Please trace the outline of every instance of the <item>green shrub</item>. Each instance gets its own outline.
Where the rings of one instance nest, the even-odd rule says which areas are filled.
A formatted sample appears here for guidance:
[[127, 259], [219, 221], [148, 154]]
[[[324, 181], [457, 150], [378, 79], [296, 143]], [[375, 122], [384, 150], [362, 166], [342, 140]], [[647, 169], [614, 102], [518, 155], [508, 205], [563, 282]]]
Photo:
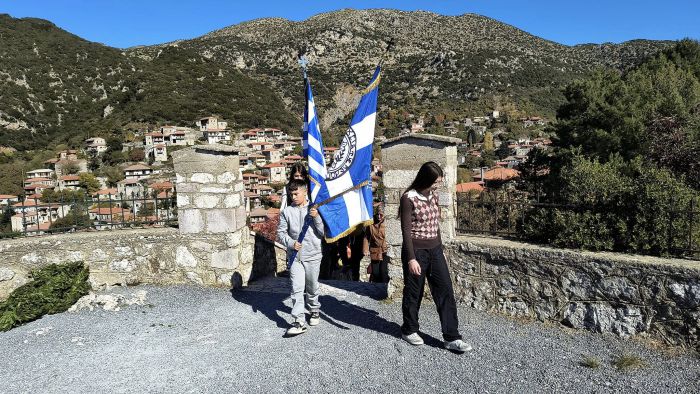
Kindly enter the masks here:
[[83, 263], [70, 263], [63, 265], [53, 264], [31, 273], [32, 281], [14, 290], [6, 301], [0, 303], [0, 331], [6, 331], [23, 324], [40, 318], [44, 315], [65, 312], [79, 299], [90, 291], [90, 286], [88, 282], [89, 270]]
[[[691, 227], [691, 218], [689, 214], [692, 198], [697, 202], [700, 195], [666, 169], [660, 169], [640, 159], [625, 161], [620, 156], [612, 155], [605, 164], [576, 154], [569, 163], [563, 167], [558, 177], [559, 187], [557, 194], [549, 197], [549, 202], [559, 204], [559, 208], [536, 208], [529, 212], [521, 230], [526, 238], [536, 242], [547, 243], [562, 247], [619, 251], [658, 255], [670, 254], [678, 248], [688, 248], [688, 235]], [[693, 217], [695, 232], [700, 231], [700, 217]], [[693, 234], [693, 239], [698, 240], [698, 234]]]

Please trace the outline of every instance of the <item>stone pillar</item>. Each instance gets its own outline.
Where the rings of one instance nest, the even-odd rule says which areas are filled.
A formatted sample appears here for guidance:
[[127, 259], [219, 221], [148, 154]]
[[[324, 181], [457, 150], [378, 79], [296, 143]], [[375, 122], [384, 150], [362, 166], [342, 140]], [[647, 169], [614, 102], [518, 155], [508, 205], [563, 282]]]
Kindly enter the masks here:
[[[173, 162], [176, 175], [176, 184], [179, 230], [181, 234], [189, 239], [202, 239], [195, 245], [201, 254], [207, 252], [209, 257], [199, 260], [210, 266], [204, 268], [215, 271], [220, 282], [225, 284], [227, 279], [235, 286], [246, 284], [252, 270], [253, 247], [246, 221], [246, 213], [243, 196], [244, 185], [239, 175], [239, 158], [237, 149], [231, 146], [215, 144], [192, 146], [173, 153]], [[183, 245], [178, 248], [177, 261], [195, 261], [187, 245]], [[224, 243], [215, 241], [226, 238]]]
[[443, 244], [455, 238], [456, 232], [456, 209], [455, 205], [457, 176], [457, 145], [461, 140], [456, 138], [427, 134], [410, 134], [386, 140], [381, 145], [381, 152], [385, 198], [386, 237], [390, 247], [389, 253], [391, 260], [390, 275], [392, 279], [389, 288], [389, 293], [403, 287], [403, 276], [400, 259], [402, 240], [400, 221], [397, 215], [401, 196], [403, 192], [411, 183], [415, 177], [419, 168], [424, 162], [433, 161], [440, 165], [444, 173], [444, 180], [443, 185], [439, 190], [439, 203], [441, 207], [441, 216], [440, 227]]

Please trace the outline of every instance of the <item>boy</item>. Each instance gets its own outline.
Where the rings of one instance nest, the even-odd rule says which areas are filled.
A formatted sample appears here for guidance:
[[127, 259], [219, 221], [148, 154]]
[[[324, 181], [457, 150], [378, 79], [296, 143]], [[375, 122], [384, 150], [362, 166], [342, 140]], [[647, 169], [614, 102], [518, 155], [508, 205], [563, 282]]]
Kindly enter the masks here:
[[[304, 312], [305, 307], [304, 298], [311, 314], [308, 325], [313, 326], [318, 325], [320, 321], [318, 296], [319, 286], [318, 278], [322, 257], [321, 239], [324, 235], [323, 223], [316, 208], [309, 209], [309, 202], [307, 196], [307, 185], [305, 181], [292, 179], [287, 186], [287, 192], [291, 199], [292, 205], [287, 206], [281, 213], [277, 234], [279, 242], [287, 247], [288, 255], [293, 249], [298, 251], [296, 258], [290, 268], [290, 277], [292, 288], [292, 316], [295, 320], [285, 334], [291, 336], [301, 334], [307, 330]], [[311, 221], [302, 243], [297, 242], [307, 214], [311, 217]]]

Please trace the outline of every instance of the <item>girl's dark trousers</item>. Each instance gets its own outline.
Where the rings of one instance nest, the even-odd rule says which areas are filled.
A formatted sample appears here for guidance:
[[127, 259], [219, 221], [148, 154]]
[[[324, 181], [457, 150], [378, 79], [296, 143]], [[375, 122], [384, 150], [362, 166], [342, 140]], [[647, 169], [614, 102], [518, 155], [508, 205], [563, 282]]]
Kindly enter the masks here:
[[440, 319], [444, 340], [451, 341], [461, 338], [458, 328], [457, 310], [452, 283], [443, 251], [442, 244], [432, 249], [415, 249], [415, 257], [421, 268], [421, 276], [415, 276], [408, 271], [407, 251], [402, 247], [402, 259], [404, 279], [403, 302], [402, 301], [403, 323], [401, 329], [403, 334], [408, 335], [419, 331], [418, 316], [426, 279], [430, 288], [431, 294], [437, 308]]

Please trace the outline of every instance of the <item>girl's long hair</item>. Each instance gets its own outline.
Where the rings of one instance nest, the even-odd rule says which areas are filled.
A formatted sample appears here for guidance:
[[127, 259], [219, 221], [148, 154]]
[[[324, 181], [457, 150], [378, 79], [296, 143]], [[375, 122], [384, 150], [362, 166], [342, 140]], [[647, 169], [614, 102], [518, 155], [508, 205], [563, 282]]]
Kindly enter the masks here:
[[[411, 184], [402, 194], [402, 195], [413, 189], [417, 191], [425, 190], [426, 189], [433, 185], [436, 180], [444, 176], [442, 168], [435, 162], [430, 161], [423, 164], [420, 168], [415, 178]], [[399, 203], [398, 216], [400, 218], [402, 211]]]
[[292, 165], [290, 172], [290, 180], [294, 178], [294, 174], [298, 173], [302, 174], [304, 180], [308, 180], [308, 174], [307, 170], [305, 166], [302, 162], [297, 162]]
[[288, 185], [294, 178], [294, 174], [299, 173], [302, 175], [304, 181], [307, 185], [307, 190], [309, 194], [309, 199], [310, 197], [311, 187], [310, 183], [310, 179], [308, 176], [308, 171], [304, 163], [299, 161], [293, 164], [290, 170]]

